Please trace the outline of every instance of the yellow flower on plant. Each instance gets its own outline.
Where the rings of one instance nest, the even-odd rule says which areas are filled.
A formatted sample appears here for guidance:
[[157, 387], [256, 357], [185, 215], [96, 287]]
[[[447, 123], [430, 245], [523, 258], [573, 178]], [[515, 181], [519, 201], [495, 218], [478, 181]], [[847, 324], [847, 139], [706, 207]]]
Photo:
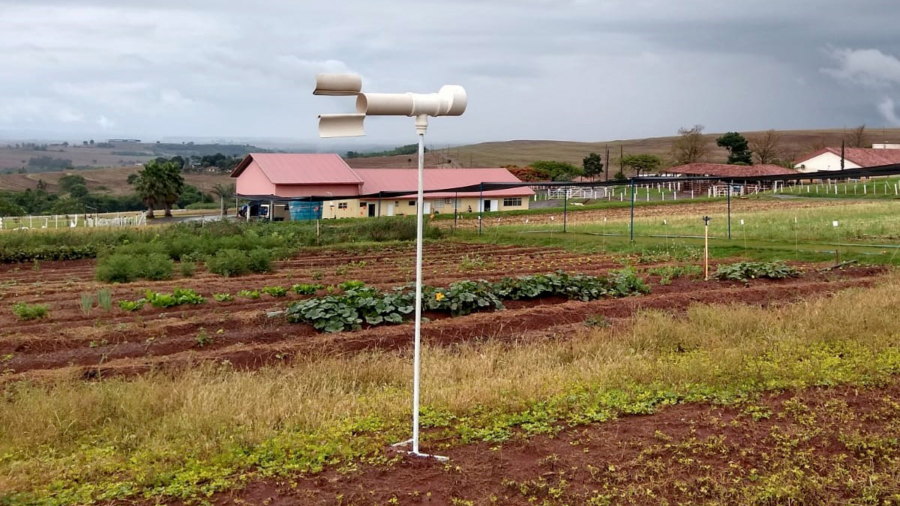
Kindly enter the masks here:
[[440, 301], [444, 299], [445, 297], [443, 293], [439, 292], [435, 295], [437, 301]]

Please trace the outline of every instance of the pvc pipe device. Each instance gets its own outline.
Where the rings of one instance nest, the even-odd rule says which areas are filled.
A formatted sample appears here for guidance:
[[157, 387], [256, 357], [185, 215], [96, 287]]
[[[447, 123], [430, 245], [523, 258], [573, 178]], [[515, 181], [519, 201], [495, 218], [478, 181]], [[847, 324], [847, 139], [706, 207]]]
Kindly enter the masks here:
[[366, 116], [406, 116], [410, 117], [427, 116], [460, 116], [465, 112], [467, 105], [467, 94], [462, 86], [454, 85], [445, 85], [436, 93], [423, 94], [415, 93], [361, 93], [361, 78], [355, 75], [333, 74], [318, 74], [314, 95], [327, 96], [356, 96], [356, 114], [327, 114], [319, 115], [319, 133], [322, 138], [358, 136], [365, 136], [363, 124]]
[[335, 96], [356, 96], [356, 114], [324, 114], [319, 116], [319, 133], [322, 138], [357, 136], [365, 135], [363, 125], [366, 116], [400, 116], [415, 117], [415, 126], [418, 139], [417, 245], [416, 250], [416, 283], [415, 306], [412, 425], [412, 438], [395, 446], [412, 444], [411, 455], [446, 460], [448, 458], [422, 453], [419, 449], [419, 423], [421, 334], [422, 314], [424, 194], [424, 137], [427, 130], [428, 116], [461, 116], [467, 108], [467, 93], [461, 85], [445, 85], [436, 93], [423, 94], [411, 93], [361, 93], [361, 77], [353, 75], [333, 74], [318, 74], [314, 95]]

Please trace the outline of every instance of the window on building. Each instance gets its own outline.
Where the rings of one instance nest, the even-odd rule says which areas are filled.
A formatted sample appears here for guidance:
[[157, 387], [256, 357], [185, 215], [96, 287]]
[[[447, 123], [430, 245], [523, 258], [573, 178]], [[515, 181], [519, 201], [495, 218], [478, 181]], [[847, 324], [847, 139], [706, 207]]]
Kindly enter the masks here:
[[433, 201], [433, 205], [434, 209], [443, 209], [445, 204], [443, 200], [442, 200], [437, 199]]
[[522, 197], [507, 197], [509, 198], [504, 198], [503, 203], [504, 207], [518, 207], [522, 206]]
[[348, 208], [348, 204], [345, 202], [340, 202], [338, 205], [338, 209], [346, 209]]
[[449, 198], [444, 200], [444, 203], [448, 205], [452, 205], [453, 203], [453, 199], [449, 199]]
[[367, 207], [367, 203], [365, 202], [361, 202], [360, 204], [360, 208], [364, 208]]
[[416, 201], [414, 200], [410, 201], [409, 201], [408, 205], [411, 206], [416, 206]]

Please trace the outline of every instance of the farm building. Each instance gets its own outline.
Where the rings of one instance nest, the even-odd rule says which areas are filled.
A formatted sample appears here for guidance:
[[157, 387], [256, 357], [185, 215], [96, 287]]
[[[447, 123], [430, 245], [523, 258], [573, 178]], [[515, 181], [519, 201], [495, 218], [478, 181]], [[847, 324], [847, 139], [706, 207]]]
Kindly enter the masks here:
[[[292, 219], [369, 217], [414, 215], [416, 211], [417, 169], [407, 168], [352, 169], [337, 154], [249, 154], [237, 167], [231, 175], [236, 179], [237, 197], [266, 204], [277, 202], [275, 218], [284, 217], [289, 213]], [[518, 210], [527, 209], [534, 192], [527, 187], [482, 191], [425, 193], [424, 213], [441, 213]], [[425, 190], [439, 190], [478, 185], [482, 183], [520, 183], [519, 179], [503, 168], [435, 169], [425, 170]]]
[[[797, 171], [774, 165], [763, 164], [750, 166], [706, 163], [694, 163], [674, 167], [664, 170], [662, 175], [673, 176], [688, 176], [707, 177], [711, 179], [704, 181], [688, 181], [681, 183], [681, 191], [692, 191], [699, 194], [707, 192], [710, 187], [715, 188], [722, 185], [727, 185], [730, 178], [779, 175], [795, 175]], [[761, 182], [754, 184], [742, 184], [736, 191], [740, 193], [751, 193], [770, 189], [770, 183]]]
[[[844, 148], [844, 169], [853, 169], [875, 167], [900, 163], [900, 145], [892, 144], [877, 144], [870, 148]], [[826, 147], [805, 156], [795, 161], [794, 167], [802, 172], [831, 171], [841, 171], [841, 147]]]

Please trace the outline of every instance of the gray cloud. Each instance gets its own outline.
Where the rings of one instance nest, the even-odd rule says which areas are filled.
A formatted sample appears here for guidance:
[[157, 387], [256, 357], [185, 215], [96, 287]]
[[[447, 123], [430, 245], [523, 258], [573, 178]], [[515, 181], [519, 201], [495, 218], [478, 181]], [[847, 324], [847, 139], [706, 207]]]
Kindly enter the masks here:
[[[704, 123], [712, 131], [894, 124], [897, 118], [895, 102], [900, 79], [900, 47], [893, 24], [900, 13], [896, 0], [765, 0], [733, 2], [710, 0], [468, 0], [450, 2], [433, 0], [298, 2], [294, 0], [160, 0], [142, 3], [113, 0], [0, 0], [0, 69], [0, 134], [137, 136], [147, 138], [170, 136], [268, 137], [315, 140], [317, 113], [350, 111], [348, 99], [312, 97], [312, 77], [320, 71], [359, 72], [367, 91], [434, 91], [442, 84], [459, 83], [470, 92], [470, 110], [461, 118], [435, 119], [429, 131], [429, 142], [447, 143], [526, 138], [589, 140], [670, 135], [680, 126]], [[375, 118], [366, 121], [369, 136], [359, 142], [406, 142], [413, 134], [410, 120]]]

